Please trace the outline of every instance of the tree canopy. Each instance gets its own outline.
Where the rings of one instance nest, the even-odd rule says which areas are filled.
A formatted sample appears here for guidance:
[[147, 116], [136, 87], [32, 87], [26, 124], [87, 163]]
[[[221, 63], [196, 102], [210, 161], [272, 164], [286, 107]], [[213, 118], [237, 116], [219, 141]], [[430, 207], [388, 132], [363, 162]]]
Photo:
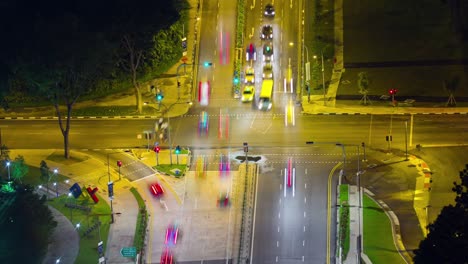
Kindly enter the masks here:
[[468, 163], [463, 171], [460, 172], [460, 183], [454, 182], [454, 186], [452, 189], [456, 194], [455, 205], [449, 205], [444, 207], [434, 223], [428, 226], [429, 232], [426, 238], [420, 242], [419, 249], [415, 250], [415, 255], [414, 260], [415, 264], [424, 263], [468, 263], [468, 174]]
[[[146, 54], [141, 73], [153, 65], [157, 65], [154, 54], [158, 54], [155, 36], [161, 31], [168, 30], [180, 17], [181, 10], [188, 7], [186, 0], [137, 0], [133, 1], [117, 0], [94, 1], [90, 0], [72, 0], [68, 1], [52, 0], [39, 1], [29, 0], [3, 0], [0, 4], [0, 30], [2, 37], [0, 44], [0, 95], [7, 96], [12, 100], [19, 101], [36, 96], [50, 97], [51, 91], [57, 82], [63, 81], [65, 75], [72, 70], [81, 76], [87, 82], [82, 92], [90, 92], [94, 84], [105, 79], [115, 79], [118, 75], [128, 74], [119, 67], [122, 57], [126, 55], [122, 45], [122, 37], [131, 35], [137, 46]], [[173, 46], [174, 41], [166, 42], [165, 46]]]

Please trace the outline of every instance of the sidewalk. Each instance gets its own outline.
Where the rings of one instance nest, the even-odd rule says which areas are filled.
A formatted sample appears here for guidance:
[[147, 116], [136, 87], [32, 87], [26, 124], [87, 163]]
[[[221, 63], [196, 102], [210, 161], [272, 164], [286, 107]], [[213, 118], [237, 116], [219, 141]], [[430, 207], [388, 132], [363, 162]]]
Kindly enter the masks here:
[[392, 107], [388, 101], [383, 102], [381, 101], [373, 102], [372, 105], [365, 106], [360, 104], [359, 100], [335, 100], [334, 106], [330, 106], [327, 101], [327, 106], [323, 106], [323, 97], [317, 96], [311, 96], [311, 102], [308, 103], [306, 97], [302, 104], [303, 114], [335, 114], [337, 115], [342, 114], [365, 115], [388, 115], [392, 114], [399, 115], [430, 114], [468, 114], [468, 107], [440, 107], [441, 103], [437, 104], [429, 102], [419, 102], [418, 107], [406, 106], [400, 106]]

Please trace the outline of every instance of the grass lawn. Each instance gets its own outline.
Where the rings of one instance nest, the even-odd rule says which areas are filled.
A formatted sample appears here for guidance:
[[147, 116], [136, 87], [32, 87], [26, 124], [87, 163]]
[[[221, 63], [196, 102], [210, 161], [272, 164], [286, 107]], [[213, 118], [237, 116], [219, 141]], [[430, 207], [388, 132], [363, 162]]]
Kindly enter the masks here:
[[341, 186], [340, 184], [339, 202], [340, 206], [339, 210], [340, 224], [340, 232], [341, 242], [343, 250], [342, 251], [342, 255], [344, 258], [347, 256], [349, 249], [350, 242], [349, 221], [350, 221], [349, 216], [349, 202], [348, 204], [349, 196], [348, 190], [350, 186], [346, 184], [342, 184]]
[[[83, 197], [83, 195], [77, 199], [67, 197], [67, 196], [63, 195], [59, 197], [51, 200], [47, 203], [58, 210], [69, 219], [70, 219], [73, 225], [80, 223], [79, 235], [80, 234], [79, 252], [75, 263], [96, 263], [98, 258], [97, 246], [98, 242], [102, 240], [104, 244], [104, 252], [107, 245], [107, 241], [110, 225], [111, 218], [109, 205], [104, 200], [104, 198], [98, 196], [100, 201], [96, 204], [88, 197]], [[76, 203], [77, 205], [90, 206], [92, 209], [89, 214], [79, 209], [70, 210], [70, 208], [65, 207], [65, 203]], [[96, 222], [101, 221], [100, 232], [100, 237], [98, 228], [91, 232], [86, 236], [84, 236], [84, 232]]]
[[380, 206], [366, 195], [363, 195], [363, 204], [364, 208], [363, 212], [364, 252], [369, 257], [373, 264], [384, 264], [388, 263], [397, 264], [406, 264], [406, 263], [397, 251], [394, 244], [390, 220]]
[[180, 165], [174, 164], [173, 165], [167, 164], [160, 164], [160, 165], [153, 167], [158, 171], [166, 173], [170, 175], [176, 176], [174, 172], [171, 170], [178, 169], [180, 170], [180, 175], [178, 176], [182, 176], [184, 175], [187, 168], [187, 165], [185, 164], [178, 164]]

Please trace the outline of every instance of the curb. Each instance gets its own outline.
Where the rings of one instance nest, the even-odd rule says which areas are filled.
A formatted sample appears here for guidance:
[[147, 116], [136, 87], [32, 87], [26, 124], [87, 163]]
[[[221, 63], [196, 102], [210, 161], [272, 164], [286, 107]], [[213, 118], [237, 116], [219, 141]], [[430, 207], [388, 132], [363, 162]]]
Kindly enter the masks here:
[[368, 196], [371, 199], [378, 204], [383, 209], [387, 216], [390, 220], [392, 228], [392, 232], [394, 244], [400, 255], [404, 261], [408, 264], [409, 264], [413, 263], [412, 259], [405, 247], [402, 240], [400, 230], [400, 224], [397, 216], [385, 202], [381, 200], [375, 200], [374, 197], [375, 196], [371, 191], [366, 188], [363, 187], [364, 191]]
[[467, 115], [468, 113], [468, 112], [453, 112], [449, 113], [433, 112], [420, 112], [412, 113], [408, 112], [402, 113], [370, 113], [350, 112], [337, 113], [333, 112], [322, 112], [314, 113], [302, 112], [303, 115], [432, 115]]
[[[156, 119], [160, 117], [161, 116], [72, 116], [71, 119]], [[59, 117], [51, 116], [46, 116], [44, 117], [0, 117], [0, 120], [57, 120], [58, 118]]]

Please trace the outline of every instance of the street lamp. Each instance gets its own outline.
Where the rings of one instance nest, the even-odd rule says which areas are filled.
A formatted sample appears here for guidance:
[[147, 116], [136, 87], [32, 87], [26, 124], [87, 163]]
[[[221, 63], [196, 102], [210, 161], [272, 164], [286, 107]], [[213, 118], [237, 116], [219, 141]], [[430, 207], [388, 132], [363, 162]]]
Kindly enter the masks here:
[[[58, 184], [56, 183], [58, 182], [54, 182], [54, 184], [56, 192], [56, 197], [58, 197]], [[57, 181], [57, 176], [58, 170], [56, 167], [53, 171], [55, 178], [55, 180]]]
[[[70, 220], [73, 224], [73, 214], [72, 211], [73, 213], [73, 209], [70, 203]], [[72, 197], [72, 193], [70, 191], [68, 194], [68, 198], [71, 198]]]
[[8, 179], [10, 182], [10, 161], [7, 161], [6, 164], [8, 172]]
[[[324, 61], [323, 50], [327, 47], [323, 47], [325, 48], [322, 48], [320, 53], [321, 55], [321, 66], [322, 78], [323, 94], [324, 106], [326, 106], [326, 94], [325, 85], [324, 68]], [[317, 59], [317, 57], [318, 56], [314, 55], [314, 59]]]

